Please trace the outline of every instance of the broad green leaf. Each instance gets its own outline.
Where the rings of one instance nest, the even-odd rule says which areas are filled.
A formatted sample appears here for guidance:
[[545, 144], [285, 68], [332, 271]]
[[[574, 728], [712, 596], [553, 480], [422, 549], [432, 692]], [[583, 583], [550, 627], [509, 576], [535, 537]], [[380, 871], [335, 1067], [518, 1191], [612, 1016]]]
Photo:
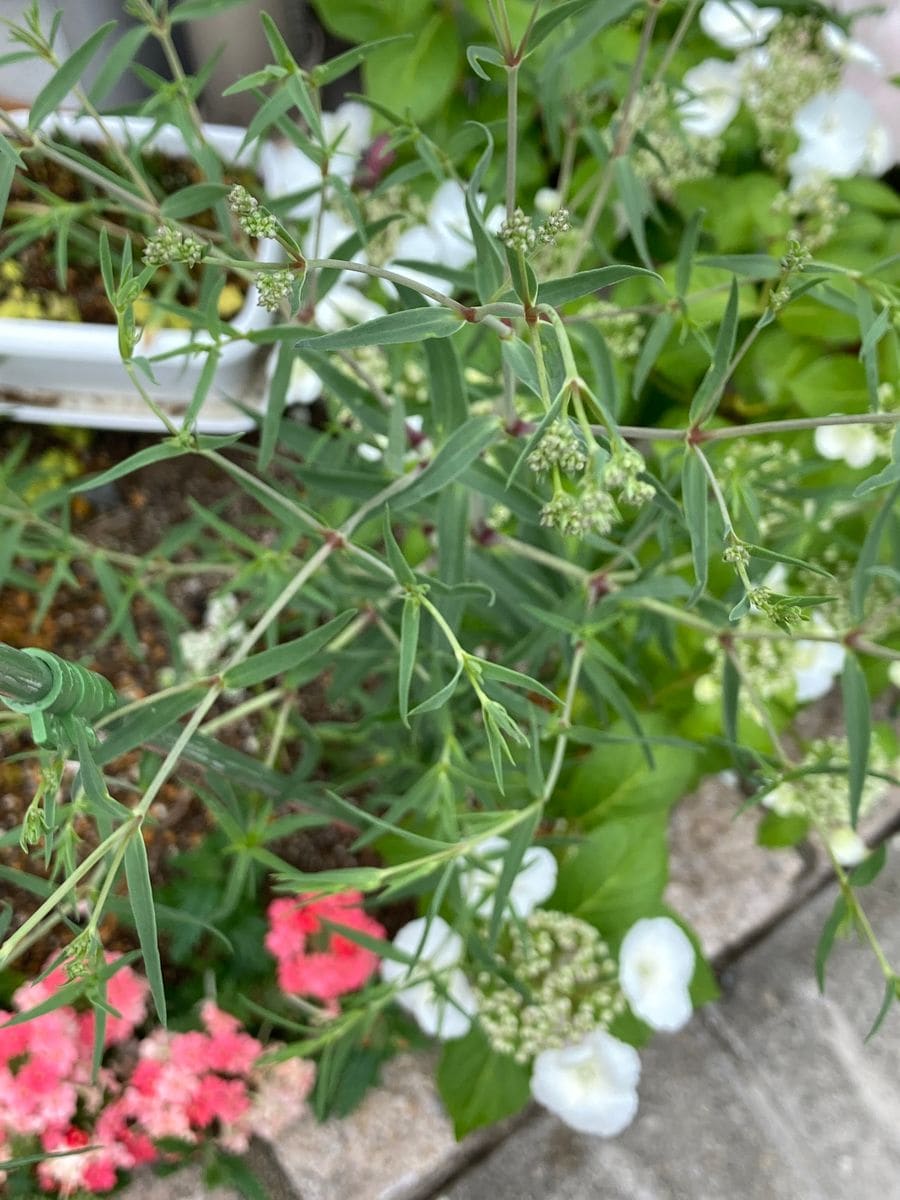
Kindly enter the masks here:
[[435, 427], [439, 435], [445, 436], [464, 423], [468, 413], [467, 391], [460, 358], [454, 343], [446, 339], [428, 339], [424, 345], [429, 381], [429, 394]]
[[733, 276], [727, 307], [717, 339], [712, 363], [692, 401], [689, 413], [689, 420], [693, 426], [701, 426], [715, 411], [720, 393], [727, 379], [735, 345], [739, 315], [739, 291], [737, 281]]
[[455, 1137], [460, 1139], [473, 1130], [492, 1124], [521, 1110], [528, 1103], [530, 1072], [528, 1066], [515, 1063], [513, 1058], [494, 1052], [480, 1029], [475, 1025], [466, 1036], [445, 1043], [437, 1071], [437, 1083], [442, 1099], [453, 1122]]
[[687, 606], [692, 606], [704, 591], [708, 577], [709, 541], [709, 512], [706, 474], [697, 454], [689, 448], [685, 452], [682, 470], [682, 495], [685, 519], [690, 537], [696, 584]]
[[[442, 108], [448, 101], [459, 77], [461, 50], [456, 18], [450, 11], [434, 10], [430, 4], [429, 9], [413, 26], [415, 40], [399, 54], [392, 46], [374, 52], [364, 61], [363, 72], [366, 94], [402, 113], [409, 112], [417, 123], [422, 123]], [[380, 18], [377, 34], [385, 34], [385, 10], [391, 7], [380, 0], [377, 7]]]
[[161, 1024], [166, 1025], [166, 1001], [158, 943], [157, 927], [147, 854], [140, 827], [136, 825], [126, 845], [124, 861], [129, 898], [149, 984], [157, 1015]]
[[179, 220], [207, 210], [219, 202], [230, 190], [229, 185], [216, 183], [198, 183], [187, 187], [165, 198], [160, 207], [160, 211], [164, 217], [173, 220]]
[[28, 130], [35, 130], [45, 118], [58, 109], [69, 91], [79, 83], [84, 75], [87, 67], [102, 43], [116, 26], [115, 20], [101, 25], [58, 69], [32, 102], [28, 118]]
[[291, 671], [325, 650], [328, 644], [356, 613], [356, 609], [348, 609], [323, 625], [300, 637], [255, 655], [229, 669], [223, 676], [226, 687], [242, 688], [255, 685], [275, 675]]
[[435, 337], [447, 337], [459, 331], [466, 322], [448, 310], [440, 308], [418, 308], [389, 314], [351, 328], [322, 335], [310, 333], [295, 342], [297, 348], [317, 351], [346, 350], [370, 345], [407, 344]]
[[868, 767], [871, 737], [871, 718], [869, 697], [865, 676], [855, 654], [847, 653], [841, 678], [844, 719], [848, 742], [849, 758], [848, 782], [849, 786], [849, 813], [851, 825], [856, 827], [860, 804]]
[[165, 440], [135, 453], [104, 472], [71, 486], [70, 491], [75, 492], [89, 491], [103, 486], [151, 464], [193, 452], [190, 447], [177, 444], [170, 440]]
[[558, 307], [572, 300], [580, 298], [635, 276], [647, 276], [661, 281], [659, 274], [651, 269], [625, 264], [617, 264], [601, 268], [580, 272], [574, 275], [540, 284], [538, 292], [538, 302]]
[[494, 442], [499, 432], [496, 417], [485, 415], [472, 417], [452, 432], [428, 465], [412, 482], [408, 487], [394, 498], [392, 505], [395, 511], [411, 506], [432, 495], [460, 477], [488, 446]]

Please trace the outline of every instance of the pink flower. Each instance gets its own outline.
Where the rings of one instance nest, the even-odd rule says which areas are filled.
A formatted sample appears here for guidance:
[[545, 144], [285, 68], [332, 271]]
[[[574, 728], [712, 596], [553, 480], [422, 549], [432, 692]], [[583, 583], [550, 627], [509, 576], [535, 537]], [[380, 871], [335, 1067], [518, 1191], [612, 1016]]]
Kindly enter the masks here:
[[358, 892], [347, 892], [337, 896], [316, 897], [307, 894], [273, 901], [268, 910], [270, 928], [265, 940], [266, 946], [278, 961], [278, 985], [287, 993], [311, 996], [326, 1002], [363, 986], [377, 969], [378, 955], [339, 933], [324, 928], [324, 921], [354, 929], [378, 939], [386, 937], [384, 927], [362, 910], [362, 895]]

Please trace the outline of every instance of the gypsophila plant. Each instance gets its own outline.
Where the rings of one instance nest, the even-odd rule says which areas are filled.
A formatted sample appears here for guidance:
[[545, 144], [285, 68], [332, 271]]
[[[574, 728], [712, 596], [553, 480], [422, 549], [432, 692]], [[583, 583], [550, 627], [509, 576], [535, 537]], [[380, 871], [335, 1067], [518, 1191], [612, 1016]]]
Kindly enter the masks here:
[[[271, 62], [228, 86], [255, 98], [257, 115], [233, 143], [242, 179], [199, 117], [206, 72], [185, 73], [174, 34], [214, 5], [126, 0], [137, 32], [111, 50], [95, 83], [80, 82], [113, 31], [104, 26], [62, 63], [35, 6], [11, 32], [18, 49], [57, 71], [26, 114], [0, 110], [0, 191], [18, 225], [0, 238], [0, 271], [32, 255], [38, 230], [95, 257], [127, 370], [157, 432], [114, 461], [82, 445], [50, 459], [20, 442], [0, 467], [0, 578], [31, 624], [1, 625], [0, 693], [10, 701], [0, 728], [23, 800], [0, 867], [17, 890], [0, 945], [0, 1003], [80, 1031], [79, 1053], [52, 1077], [70, 1100], [60, 1129], [0, 1126], [0, 1159], [70, 1148], [85, 1150], [74, 1184], [99, 1191], [175, 1137], [240, 1150], [272, 1105], [251, 1025], [279, 1039], [262, 1063], [295, 1064], [292, 1088], [318, 1117], [350, 1110], [391, 1053], [423, 1035], [443, 1043], [437, 1081], [459, 1135], [520, 1110], [532, 1095], [579, 1131], [613, 1137], [636, 1116], [640, 1047], [653, 1030], [678, 1031], [717, 988], [698, 941], [666, 903], [668, 812], [705, 774], [734, 771], [765, 845], [809, 844], [832, 863], [842, 894], [819, 954], [823, 965], [839, 927], [866, 940], [885, 979], [884, 1019], [899, 984], [859, 897], [885, 861], [861, 822], [897, 775], [900, 542], [900, 291], [890, 133], [843, 73], [860, 55], [846, 19], [719, 3], [474, 3], [434, 13], [429, 49], [399, 72], [407, 14], [372, 15], [360, 0], [314, 5], [331, 31], [358, 46], [303, 68], [271, 18], [261, 17]], [[110, 137], [102, 102], [142, 39], [159, 45], [170, 79], [146, 71], [148, 134], [174, 126], [204, 176], [165, 194], [136, 143]], [[147, 1113], [131, 1111], [127, 1081], [137, 1055], [173, 1070], [199, 1037], [239, 1054], [240, 1073], [192, 1058], [191, 1096], [164, 1130], [167, 1071], [144, 1066]], [[20, 192], [40, 158], [62, 164], [115, 210]], [[93, 643], [63, 655], [61, 610], [87, 588], [104, 616]], [[69, 90], [108, 152], [101, 165], [47, 121]], [[237, 397], [217, 394], [218, 365], [237, 346], [260, 350], [260, 383]], [[151, 513], [136, 543], [100, 535], [91, 520], [105, 506]], [[193, 398], [173, 404], [155, 384], [172, 359], [203, 363]], [[834, 691], [842, 714], [826, 733], [804, 738], [796, 716]], [[257, 294], [257, 323], [239, 328], [219, 307], [233, 281]], [[365, 95], [328, 109], [322, 97], [362, 65]], [[204, 423], [213, 396], [245, 430], [219, 436]], [[40, 1047], [29, 1039], [0, 1053], [13, 1076]], [[188, 332], [183, 344], [157, 342], [158, 309]], [[133, 665], [110, 685], [101, 666], [112, 646]], [[129, 1015], [120, 1055], [101, 1033]], [[140, 983], [123, 974], [133, 955], [144, 960]], [[103, 1092], [78, 1092], [103, 1066]]]

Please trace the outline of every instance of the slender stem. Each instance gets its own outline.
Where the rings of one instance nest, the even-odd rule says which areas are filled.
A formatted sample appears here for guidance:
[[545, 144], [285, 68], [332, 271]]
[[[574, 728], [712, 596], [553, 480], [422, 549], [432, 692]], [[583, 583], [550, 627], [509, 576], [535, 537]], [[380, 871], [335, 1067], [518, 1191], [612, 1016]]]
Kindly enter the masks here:
[[518, 128], [518, 77], [519, 65], [507, 65], [507, 137], [506, 160], [506, 215], [508, 221], [512, 221], [516, 206], [517, 150]]
[[205, 735], [210, 736], [261, 709], [266, 708], [283, 697], [284, 689], [280, 687], [274, 687], [251, 697], [247, 700], [224, 713], [204, 723], [200, 728], [200, 732]]
[[855, 921], [872, 950], [886, 981], [897, 979], [896, 973], [891, 966], [877, 937], [866, 913], [853, 889], [846, 872], [835, 856], [827, 840], [823, 838], [835, 874], [843, 897], [851, 911]]
[[585, 644], [579, 641], [575, 648], [563, 709], [559, 722], [560, 733], [557, 738], [552, 759], [541, 798], [541, 803], [545, 805], [552, 797], [562, 769], [568, 737], [568, 733], [577, 692], [579, 679], [585, 655]]
[[674, 32], [667, 44], [662, 57], [653, 75], [652, 83], [657, 84], [663, 80], [675, 55], [691, 25], [702, 0], [689, 0]]
[[559, 557], [538, 547], [505, 535], [499, 535], [499, 545], [508, 549], [512, 552], [521, 557], [548, 567], [561, 573], [570, 575], [585, 586], [588, 582], [592, 573], [570, 561]]

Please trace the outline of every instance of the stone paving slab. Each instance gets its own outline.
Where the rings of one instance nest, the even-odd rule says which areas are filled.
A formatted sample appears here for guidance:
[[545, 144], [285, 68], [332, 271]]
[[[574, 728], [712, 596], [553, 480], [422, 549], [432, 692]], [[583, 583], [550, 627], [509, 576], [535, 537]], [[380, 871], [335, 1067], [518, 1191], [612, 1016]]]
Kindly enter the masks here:
[[[723, 999], [699, 1014], [687, 1029], [672, 1037], [658, 1037], [642, 1056], [641, 1110], [634, 1125], [615, 1142], [579, 1136], [545, 1113], [530, 1122], [440, 1194], [448, 1200], [702, 1200], [879, 1200], [900, 1195], [900, 1012], [891, 1012], [878, 1036], [866, 1045], [863, 1040], [882, 999], [883, 981], [870, 950], [854, 943], [838, 943], [832, 956], [825, 997], [818, 995], [813, 976], [814, 949], [837, 892], [829, 886], [725, 972]], [[879, 881], [860, 895], [890, 961], [900, 963], [900, 840], [895, 839], [891, 861]]]

